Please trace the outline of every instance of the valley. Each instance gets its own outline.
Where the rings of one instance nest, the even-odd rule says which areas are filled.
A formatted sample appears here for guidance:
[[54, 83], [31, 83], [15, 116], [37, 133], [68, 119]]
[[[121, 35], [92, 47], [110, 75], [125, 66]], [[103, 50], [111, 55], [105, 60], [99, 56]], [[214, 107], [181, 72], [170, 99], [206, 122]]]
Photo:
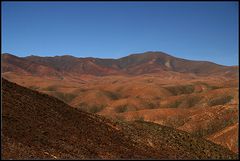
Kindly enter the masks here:
[[237, 159], [238, 155], [228, 149], [201, 138], [192, 135], [186, 132], [172, 128], [149, 122], [141, 121], [140, 120], [128, 122], [110, 119], [94, 114], [88, 113], [72, 107], [53, 97], [18, 85], [2, 78], [3, 107], [2, 114], [3, 127], [2, 128], [2, 157], [5, 159], [34, 159], [38, 158], [45, 159]]
[[122, 121], [145, 121], [154, 123], [190, 133], [194, 136], [204, 138], [238, 153], [238, 114], [239, 110], [238, 89], [238, 66], [228, 67], [208, 62], [202, 62], [179, 59], [164, 53], [151, 52], [140, 54], [134, 54], [124, 58], [116, 59], [78, 58], [69, 56], [55, 57], [39, 57], [33, 56], [22, 58], [7, 54], [2, 55], [3, 59], [3, 69], [2, 76], [6, 79], [28, 88], [53, 96], [63, 101], [74, 108], [103, 116], [107, 118]]

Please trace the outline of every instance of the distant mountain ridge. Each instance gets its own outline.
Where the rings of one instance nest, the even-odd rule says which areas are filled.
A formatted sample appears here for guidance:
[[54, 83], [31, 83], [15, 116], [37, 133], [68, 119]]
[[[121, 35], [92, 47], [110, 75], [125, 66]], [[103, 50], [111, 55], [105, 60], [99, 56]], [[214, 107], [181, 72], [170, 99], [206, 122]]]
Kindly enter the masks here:
[[2, 61], [3, 65], [2, 72], [19, 72], [37, 75], [42, 75], [61, 76], [65, 74], [79, 75], [83, 74], [87, 74], [96, 76], [115, 75], [123, 74], [128, 75], [138, 75], [152, 73], [164, 73], [168, 72], [189, 73], [202, 76], [215, 75], [220, 75], [230, 77], [236, 77], [238, 72], [238, 66], [225, 66], [206, 61], [195, 61], [178, 58], [167, 54], [162, 52], [147, 52], [139, 54], [134, 54], [124, 57], [117, 59], [104, 59], [88, 57], [86, 58], [79, 58], [69, 55], [49, 57], [31, 56], [23, 57], [19, 57], [9, 54], [2, 54]]

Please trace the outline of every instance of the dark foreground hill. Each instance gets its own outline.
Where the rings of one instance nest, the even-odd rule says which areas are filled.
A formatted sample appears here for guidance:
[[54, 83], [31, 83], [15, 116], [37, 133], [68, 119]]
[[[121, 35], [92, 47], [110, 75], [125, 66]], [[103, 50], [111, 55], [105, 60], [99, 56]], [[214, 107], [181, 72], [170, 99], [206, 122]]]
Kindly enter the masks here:
[[123, 122], [115, 121], [96, 115], [80, 111], [71, 107], [55, 98], [26, 88], [2, 79], [2, 155], [3, 159], [97, 159], [119, 159], [123, 158], [136, 159], [218, 159], [236, 159], [237, 155], [229, 150], [204, 139], [193, 137], [188, 133], [152, 123], [140, 121], [132, 122]]

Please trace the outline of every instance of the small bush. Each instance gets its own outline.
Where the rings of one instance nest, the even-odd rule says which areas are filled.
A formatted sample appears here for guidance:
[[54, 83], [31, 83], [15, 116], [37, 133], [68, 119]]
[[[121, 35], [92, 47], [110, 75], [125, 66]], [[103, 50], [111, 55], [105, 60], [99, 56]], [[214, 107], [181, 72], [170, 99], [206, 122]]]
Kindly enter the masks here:
[[151, 79], [146, 80], [147, 83], [152, 83], [154, 81]]
[[135, 96], [135, 98], [140, 99], [142, 97], [138, 96]]
[[144, 121], [144, 117], [139, 115], [136, 115], [134, 119], [136, 121]]
[[223, 105], [229, 102], [233, 99], [233, 96], [222, 96], [218, 97], [211, 99], [208, 103], [209, 106], [222, 105]]
[[141, 116], [136, 120], [140, 121], [144, 121], [144, 117], [142, 116]]
[[90, 107], [89, 112], [94, 113], [96, 113], [101, 111], [107, 106], [105, 105], [92, 105], [94, 106]]
[[118, 121], [124, 121], [124, 117], [120, 115], [116, 115], [115, 119]]
[[155, 96], [154, 99], [157, 100], [161, 100], [161, 97], [159, 96]]
[[54, 92], [54, 96], [63, 101], [67, 103], [68, 103], [74, 99], [77, 95], [69, 93]]
[[183, 92], [184, 90], [183, 94], [190, 94], [194, 92], [194, 86], [192, 85], [188, 85], [183, 87]]
[[196, 105], [196, 104], [200, 102], [201, 98], [199, 97], [188, 97], [190, 98], [186, 98], [187, 103], [186, 101], [187, 104], [186, 107], [192, 107]]
[[150, 109], [152, 109], [160, 107], [160, 106], [159, 102], [144, 102], [144, 106]]
[[169, 108], [177, 108], [181, 103], [182, 102], [178, 100], [174, 102], [169, 104], [168, 105]]
[[176, 115], [178, 116], [171, 116], [167, 117], [167, 118], [164, 123], [167, 127], [168, 126], [176, 128], [180, 126], [184, 125], [184, 123], [188, 120], [182, 116]]
[[208, 86], [208, 89], [212, 90], [221, 88], [222, 87], [214, 86]]
[[80, 103], [78, 106], [78, 108], [86, 112], [95, 113], [97, 113], [103, 110], [106, 106], [107, 105], [96, 105], [90, 106], [86, 103]]
[[31, 86], [27, 87], [33, 90], [35, 90], [39, 89], [39, 87], [33, 86]]
[[115, 110], [117, 113], [121, 113], [126, 112], [128, 108], [127, 105], [119, 105], [121, 106], [117, 106]]
[[194, 91], [194, 86], [192, 85], [184, 85], [180, 86], [176, 86], [164, 87], [174, 95], [189, 94], [193, 93]]
[[57, 90], [57, 86], [52, 85], [54, 86], [49, 86], [45, 88], [45, 90], [50, 91], [56, 91]]
[[89, 108], [87, 104], [83, 102], [84, 103], [81, 103], [76, 107], [86, 112], [89, 112], [88, 109], [89, 111]]
[[121, 96], [119, 93], [115, 93], [110, 91], [104, 91], [104, 92], [110, 99], [115, 100], [117, 100], [122, 97]]

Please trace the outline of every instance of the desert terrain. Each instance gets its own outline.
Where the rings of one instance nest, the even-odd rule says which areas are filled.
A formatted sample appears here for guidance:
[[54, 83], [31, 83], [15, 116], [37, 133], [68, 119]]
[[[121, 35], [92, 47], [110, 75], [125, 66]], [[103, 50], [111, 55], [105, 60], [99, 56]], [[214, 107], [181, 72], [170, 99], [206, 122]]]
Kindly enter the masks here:
[[129, 122], [133, 121], [142, 122], [146, 121], [147, 123], [130, 126], [144, 126], [148, 124], [152, 124], [152, 126], [162, 126], [177, 130], [186, 132], [197, 138], [205, 139], [222, 146], [238, 154], [239, 145], [238, 144], [239, 115], [238, 84], [238, 66], [224, 66], [209, 62], [203, 61], [192, 61], [174, 57], [165, 53], [159, 52], [145, 52], [147, 53], [134, 54], [118, 59], [78, 58], [69, 55], [52, 57], [41, 57], [35, 56], [23, 57], [19, 57], [9, 54], [2, 54], [2, 77], [17, 84], [39, 92], [44, 93], [57, 98], [76, 110], [88, 112], [93, 114], [97, 117], [104, 116], [104, 118], [111, 120], [118, 120], [118, 122]]
[[186, 132], [154, 123], [142, 121], [141, 120], [128, 122], [110, 119], [94, 114], [88, 113], [72, 107], [61, 101], [51, 96], [18, 85], [3, 79], [2, 84], [3, 103], [2, 116], [3, 125], [2, 130], [2, 155], [3, 159], [92, 159], [237, 159], [237, 154], [224, 147], [220, 146], [202, 138], [196, 137]]

